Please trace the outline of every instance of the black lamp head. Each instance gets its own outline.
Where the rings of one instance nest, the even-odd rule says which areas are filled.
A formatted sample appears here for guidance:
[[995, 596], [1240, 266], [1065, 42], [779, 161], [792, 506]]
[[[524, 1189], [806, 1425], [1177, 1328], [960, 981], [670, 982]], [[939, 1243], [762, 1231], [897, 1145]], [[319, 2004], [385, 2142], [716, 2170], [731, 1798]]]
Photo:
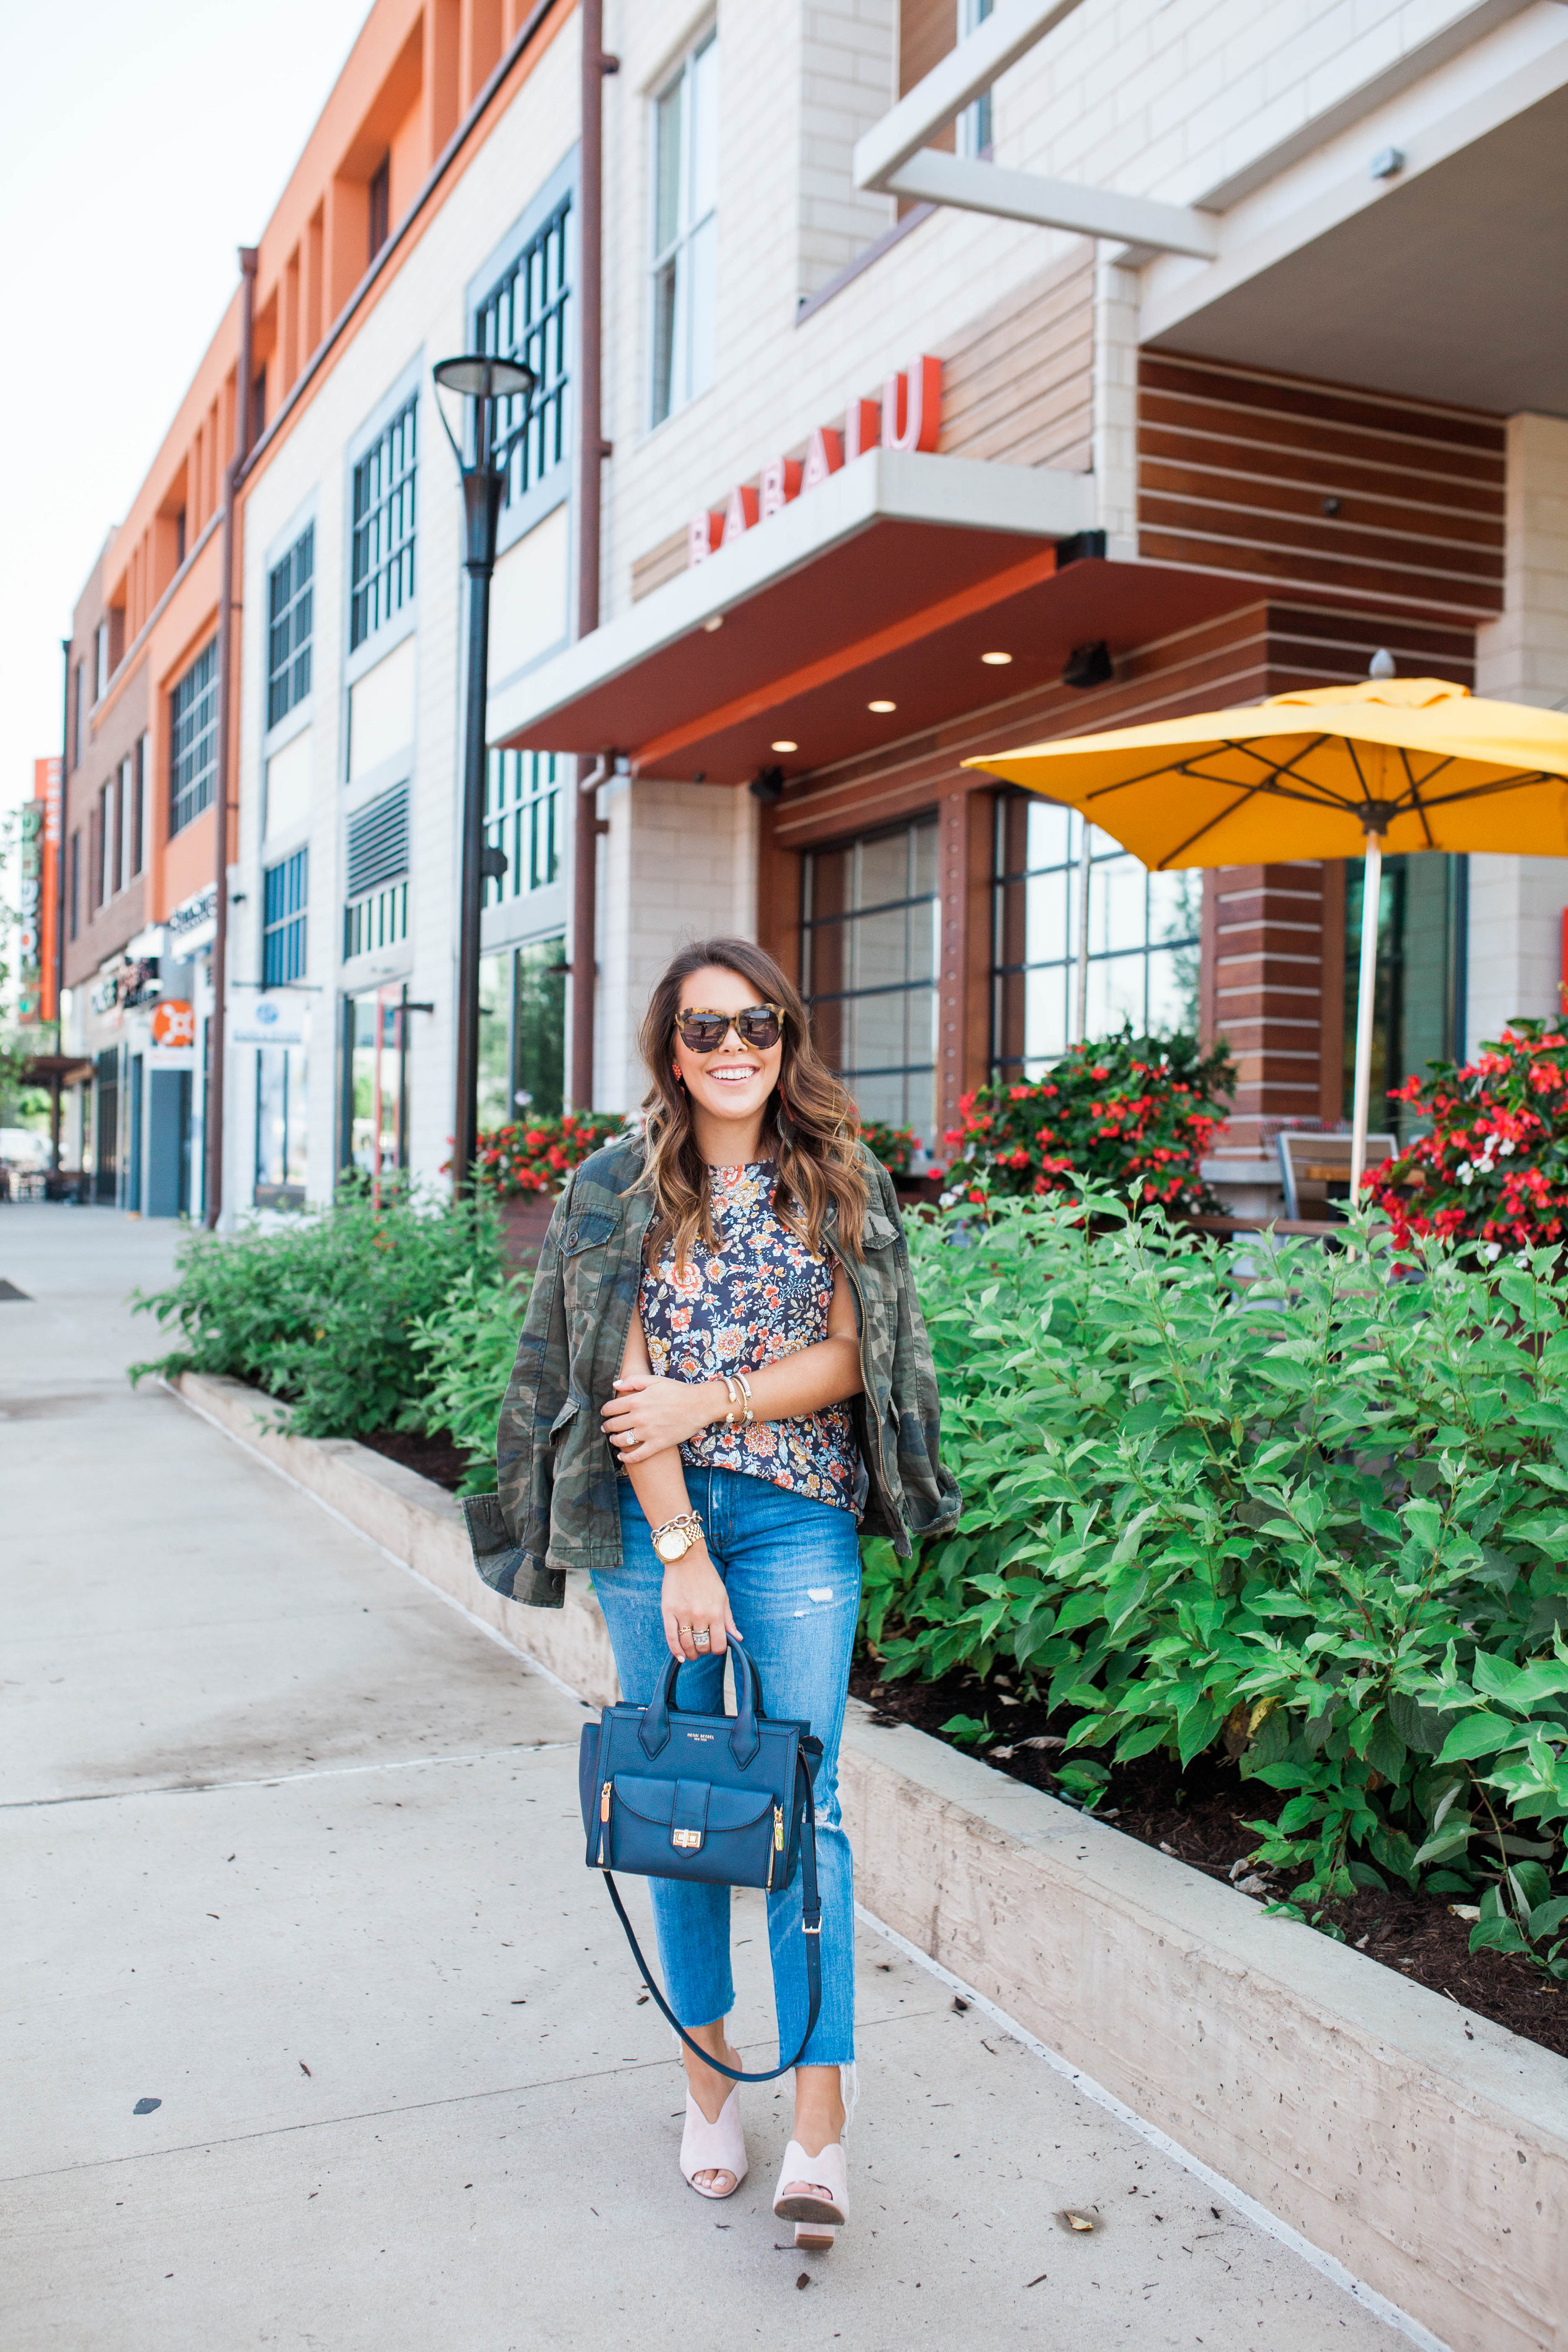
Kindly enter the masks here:
[[529, 397], [538, 381], [533, 371], [520, 362], [493, 355], [472, 353], [450, 358], [436, 363], [432, 372], [437, 385], [465, 398], [496, 400], [511, 397]]
[[784, 787], [784, 775], [781, 767], [774, 765], [760, 769], [749, 783], [748, 790], [757, 800], [765, 804], [775, 804], [781, 799]]
[[1061, 674], [1061, 685], [1074, 689], [1087, 689], [1108, 683], [1113, 677], [1113, 666], [1106, 642], [1102, 640], [1072, 649]]

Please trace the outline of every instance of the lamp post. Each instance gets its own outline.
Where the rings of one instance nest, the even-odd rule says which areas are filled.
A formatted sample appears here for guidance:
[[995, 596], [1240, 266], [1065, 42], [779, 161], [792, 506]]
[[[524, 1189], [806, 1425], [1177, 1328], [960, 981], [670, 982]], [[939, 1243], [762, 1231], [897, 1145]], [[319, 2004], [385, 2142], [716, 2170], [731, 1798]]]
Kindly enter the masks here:
[[533, 371], [518, 362], [484, 354], [467, 354], [440, 362], [433, 370], [435, 386], [473, 404], [473, 460], [469, 462], [437, 396], [436, 406], [459, 467], [465, 521], [465, 567], [468, 576], [468, 628], [458, 970], [454, 1171], [455, 1192], [461, 1196], [470, 1190], [477, 1144], [480, 939], [486, 858], [484, 834], [486, 754], [487, 645], [490, 590], [505, 472], [492, 446], [495, 404], [504, 399], [529, 399], [537, 381]]

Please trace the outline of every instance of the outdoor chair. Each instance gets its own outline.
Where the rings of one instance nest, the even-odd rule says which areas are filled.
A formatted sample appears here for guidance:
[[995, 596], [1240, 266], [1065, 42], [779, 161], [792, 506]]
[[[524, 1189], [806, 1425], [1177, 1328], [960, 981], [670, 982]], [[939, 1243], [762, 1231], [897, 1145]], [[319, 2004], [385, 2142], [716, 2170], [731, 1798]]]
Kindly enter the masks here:
[[[1341, 1214], [1348, 1199], [1353, 1137], [1349, 1134], [1322, 1134], [1296, 1130], [1281, 1132], [1277, 1140], [1287, 1219], [1326, 1219]], [[1373, 1169], [1396, 1150], [1396, 1139], [1390, 1133], [1372, 1133], [1367, 1136], [1365, 1166]]]

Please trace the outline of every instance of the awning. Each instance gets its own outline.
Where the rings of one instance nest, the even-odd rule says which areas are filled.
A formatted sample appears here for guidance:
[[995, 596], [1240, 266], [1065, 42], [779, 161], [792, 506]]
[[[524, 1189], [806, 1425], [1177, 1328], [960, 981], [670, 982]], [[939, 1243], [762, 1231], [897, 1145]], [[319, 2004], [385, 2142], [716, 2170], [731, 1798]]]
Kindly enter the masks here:
[[[799, 772], [904, 733], [936, 716], [928, 646], [934, 634], [975, 645], [965, 667], [965, 701], [974, 703], [991, 675], [977, 665], [1002, 625], [1023, 626], [1015, 608], [1054, 577], [1058, 545], [1089, 526], [1093, 488], [1088, 476], [874, 449], [490, 699], [488, 733], [492, 744], [591, 755], [610, 748], [628, 754], [637, 773], [739, 782], [781, 759], [770, 747], [783, 733], [800, 742], [784, 766]], [[869, 713], [872, 699], [894, 702], [895, 713]], [[951, 688], [938, 694], [942, 716], [955, 707]]]

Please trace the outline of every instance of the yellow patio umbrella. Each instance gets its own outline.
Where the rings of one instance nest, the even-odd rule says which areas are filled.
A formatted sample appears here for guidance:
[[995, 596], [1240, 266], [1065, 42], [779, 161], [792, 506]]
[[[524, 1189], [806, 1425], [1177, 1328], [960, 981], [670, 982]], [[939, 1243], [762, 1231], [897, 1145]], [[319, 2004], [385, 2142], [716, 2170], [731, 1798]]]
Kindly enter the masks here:
[[1431, 851], [1568, 856], [1568, 718], [1557, 711], [1472, 697], [1467, 688], [1440, 680], [1375, 676], [1363, 682], [1270, 697], [1255, 705], [1043, 743], [965, 762], [1075, 810], [1153, 869], [1174, 869], [1364, 856], [1351, 1189], [1354, 1199], [1364, 1168], [1378, 904], [1383, 855]]

